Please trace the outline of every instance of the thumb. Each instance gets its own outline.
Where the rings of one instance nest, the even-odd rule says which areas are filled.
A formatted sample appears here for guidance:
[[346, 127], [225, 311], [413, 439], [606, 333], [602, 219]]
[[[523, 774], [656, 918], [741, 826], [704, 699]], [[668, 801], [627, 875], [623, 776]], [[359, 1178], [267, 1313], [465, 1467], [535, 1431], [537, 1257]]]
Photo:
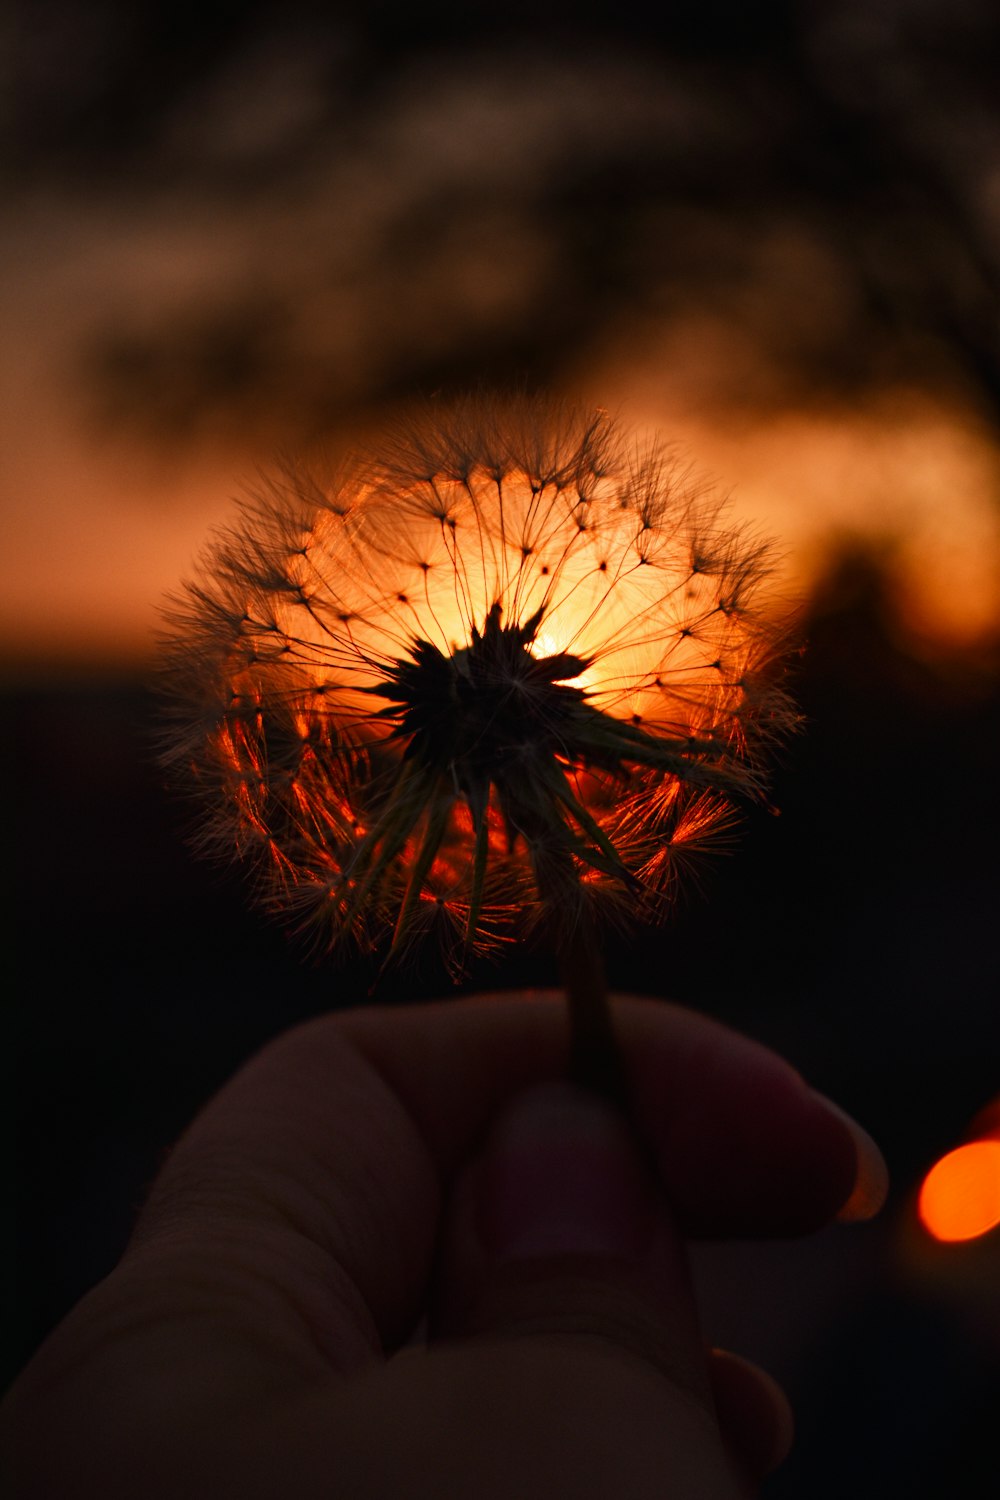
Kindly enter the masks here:
[[669, 1397], [659, 1416], [676, 1411], [676, 1441], [702, 1449], [714, 1441], [721, 1462], [727, 1449], [744, 1475], [757, 1480], [785, 1455], [792, 1424], [786, 1401], [771, 1379], [743, 1361], [715, 1360], [707, 1353], [699, 1327], [684, 1249], [667, 1204], [640, 1147], [623, 1116], [597, 1096], [566, 1083], [549, 1083], [520, 1096], [496, 1120], [480, 1156], [461, 1173], [454, 1188], [440, 1259], [433, 1331], [438, 1338], [508, 1340], [521, 1338], [604, 1360], [609, 1385], [629, 1364], [656, 1374]]
[[702, 1402], [709, 1400], [706, 1361], [697, 1326], [682, 1248], [666, 1206], [622, 1116], [597, 1096], [568, 1084], [551, 1083], [520, 1096], [496, 1120], [481, 1156], [467, 1168], [456, 1184], [444, 1246], [437, 1304], [437, 1332], [460, 1336], [573, 1335], [614, 1343], [652, 1364]]

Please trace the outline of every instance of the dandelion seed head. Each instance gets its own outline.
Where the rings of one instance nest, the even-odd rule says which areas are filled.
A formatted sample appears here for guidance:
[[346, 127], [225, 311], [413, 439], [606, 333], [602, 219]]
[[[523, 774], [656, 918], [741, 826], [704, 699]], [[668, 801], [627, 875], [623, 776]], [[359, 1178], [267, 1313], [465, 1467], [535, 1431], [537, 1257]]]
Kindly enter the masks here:
[[459, 970], [472, 952], [506, 941], [519, 924], [662, 916], [693, 853], [731, 823], [734, 801], [762, 790], [764, 752], [788, 731], [794, 718], [773, 674], [780, 634], [758, 605], [770, 557], [766, 545], [728, 522], [723, 506], [661, 449], [636, 445], [607, 414], [520, 400], [497, 402], [483, 398], [429, 409], [343, 461], [327, 476], [289, 469], [242, 505], [236, 524], [214, 540], [197, 575], [170, 607], [165, 663], [172, 709], [166, 759], [199, 798], [199, 840], [209, 852], [235, 852], [252, 866], [264, 900], [310, 930], [321, 948], [388, 943], [397, 956], [433, 934]]

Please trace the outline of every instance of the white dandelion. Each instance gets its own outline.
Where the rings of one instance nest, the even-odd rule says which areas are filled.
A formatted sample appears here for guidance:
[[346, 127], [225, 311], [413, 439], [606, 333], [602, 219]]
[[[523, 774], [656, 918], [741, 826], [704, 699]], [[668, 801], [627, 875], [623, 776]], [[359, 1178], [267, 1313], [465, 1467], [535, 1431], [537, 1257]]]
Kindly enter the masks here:
[[770, 549], [727, 519], [723, 506], [657, 447], [641, 447], [607, 416], [530, 401], [477, 399], [421, 414], [346, 458], [328, 476], [291, 470], [243, 505], [235, 526], [218, 536], [170, 613], [166, 663], [173, 712], [166, 759], [198, 794], [201, 845], [248, 862], [266, 905], [288, 913], [327, 949], [351, 942], [399, 957], [419, 938], [435, 933], [457, 973], [474, 952], [510, 938], [527, 923], [547, 930], [570, 970], [591, 971], [599, 922], [660, 917], [691, 854], [730, 823], [735, 802], [761, 794], [767, 751], [795, 721], [773, 671], [781, 634], [759, 605]]

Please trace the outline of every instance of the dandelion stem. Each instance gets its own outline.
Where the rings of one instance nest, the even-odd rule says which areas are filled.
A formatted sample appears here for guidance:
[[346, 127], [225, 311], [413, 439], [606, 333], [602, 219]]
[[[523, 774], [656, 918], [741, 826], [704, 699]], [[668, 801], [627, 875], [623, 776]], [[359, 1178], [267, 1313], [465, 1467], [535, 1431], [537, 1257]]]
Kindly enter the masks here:
[[570, 1031], [569, 1076], [574, 1083], [596, 1092], [618, 1107], [625, 1107], [628, 1101], [624, 1066], [620, 1049], [612, 1024], [603, 956], [592, 930], [580, 928], [558, 941], [557, 948], [561, 975], [567, 998]]
[[621, 1053], [612, 1023], [603, 953], [593, 915], [579, 900], [580, 884], [576, 857], [570, 843], [549, 844], [533, 852], [532, 861], [536, 886], [545, 915], [547, 932], [556, 953], [561, 978], [567, 1000], [569, 1031], [568, 1073], [571, 1081], [602, 1096], [617, 1107], [627, 1110], [629, 1093]]

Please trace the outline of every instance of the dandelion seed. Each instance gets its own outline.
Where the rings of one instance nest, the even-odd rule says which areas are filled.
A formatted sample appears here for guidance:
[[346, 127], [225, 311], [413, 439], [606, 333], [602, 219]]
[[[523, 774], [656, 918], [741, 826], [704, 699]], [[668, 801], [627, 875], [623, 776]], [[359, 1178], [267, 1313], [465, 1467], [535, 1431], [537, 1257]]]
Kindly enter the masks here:
[[167, 667], [174, 716], [166, 760], [183, 772], [201, 800], [199, 842], [252, 864], [265, 903], [288, 914], [327, 950], [350, 942], [397, 957], [433, 934], [459, 974], [474, 953], [508, 940], [523, 924], [547, 930], [564, 956], [593, 960], [596, 925], [662, 916], [693, 853], [730, 823], [735, 801], [761, 793], [765, 753], [793, 721], [770, 670], [779, 638], [757, 605], [768, 549], [726, 521], [722, 508], [658, 449], [637, 447], [606, 416], [520, 400], [499, 404], [480, 399], [430, 411], [344, 461], [330, 478], [289, 472], [243, 506], [236, 526], [215, 539], [198, 576], [171, 607]]

